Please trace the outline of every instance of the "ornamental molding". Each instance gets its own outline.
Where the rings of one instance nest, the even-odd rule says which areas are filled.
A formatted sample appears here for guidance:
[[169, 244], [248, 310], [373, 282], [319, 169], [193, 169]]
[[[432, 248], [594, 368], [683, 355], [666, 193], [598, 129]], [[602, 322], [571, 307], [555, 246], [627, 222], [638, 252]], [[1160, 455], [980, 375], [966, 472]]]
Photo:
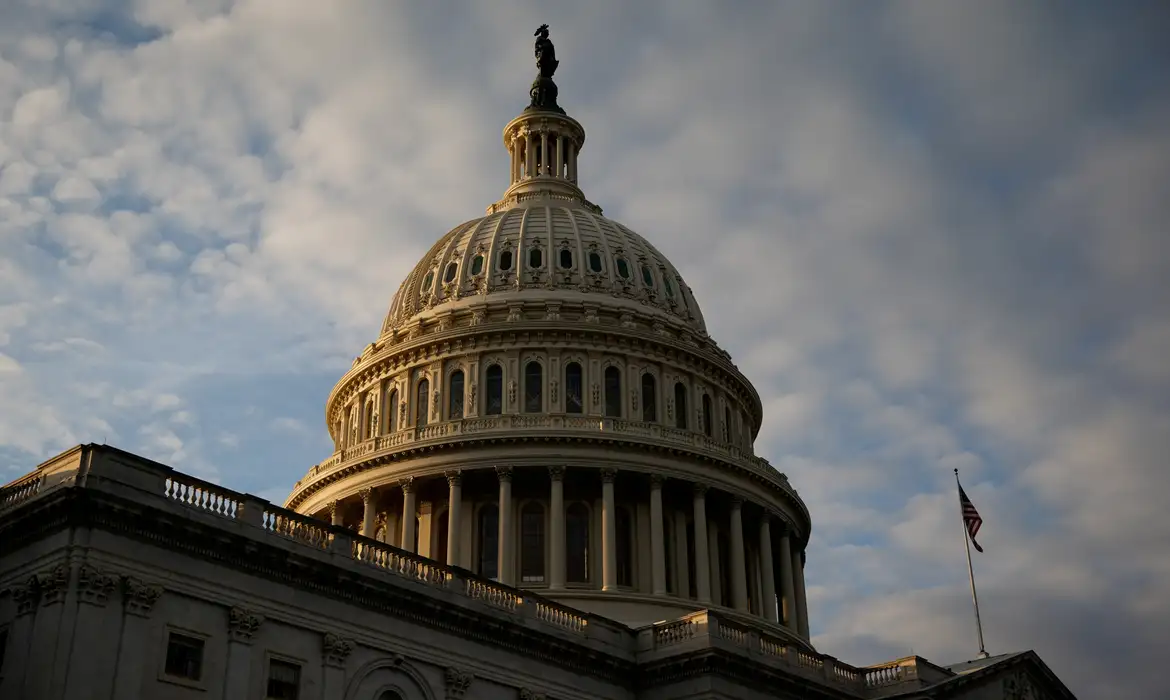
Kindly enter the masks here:
[[118, 577], [88, 564], [82, 564], [78, 571], [78, 583], [79, 601], [96, 606], [103, 607], [107, 604], [110, 592], [115, 588], [118, 582]]
[[162, 595], [164, 591], [163, 586], [148, 583], [134, 576], [122, 576], [122, 594], [124, 609], [129, 614], [141, 617], [149, 617], [154, 605]]
[[548, 700], [547, 695], [544, 693], [531, 690], [527, 688], [520, 688], [518, 696], [519, 700]]
[[59, 564], [53, 568], [36, 574], [35, 578], [40, 604], [47, 607], [54, 604], [63, 602], [68, 590], [71, 572], [68, 566], [64, 564]]
[[326, 665], [336, 668], [344, 668], [346, 661], [353, 650], [355, 645], [353, 641], [349, 639], [343, 638], [336, 634], [330, 632], [324, 634], [322, 640], [322, 652]]
[[39, 601], [40, 593], [37, 576], [34, 574], [28, 578], [24, 584], [18, 584], [10, 589], [17, 608], [17, 616], [19, 617], [34, 612]]
[[263, 621], [263, 617], [242, 606], [235, 606], [230, 609], [228, 622], [229, 634], [232, 641], [247, 644], [251, 644], [255, 635]]
[[474, 679], [473, 674], [454, 667], [447, 667], [444, 673], [444, 677], [447, 700], [459, 700], [463, 698]]

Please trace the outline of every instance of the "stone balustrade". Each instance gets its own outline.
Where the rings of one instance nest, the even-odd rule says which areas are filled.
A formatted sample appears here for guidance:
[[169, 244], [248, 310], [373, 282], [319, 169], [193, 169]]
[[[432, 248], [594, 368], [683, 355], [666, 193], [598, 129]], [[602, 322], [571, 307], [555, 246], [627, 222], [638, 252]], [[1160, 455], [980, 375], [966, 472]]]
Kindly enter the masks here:
[[517, 430], [532, 431], [554, 437], [570, 437], [605, 433], [608, 438], [687, 450], [699, 456], [728, 462], [765, 478], [789, 495], [803, 510], [803, 503], [784, 475], [771, 466], [767, 460], [749, 454], [735, 445], [716, 440], [701, 433], [673, 428], [656, 423], [584, 416], [554, 416], [517, 414], [468, 418], [408, 428], [372, 438], [345, 448], [309, 470], [306, 476], [296, 484], [289, 502], [296, 505], [312, 487], [332, 474], [375, 456], [384, 457], [399, 451], [429, 447], [434, 444], [449, 443], [462, 437], [485, 438], [514, 434]]
[[0, 489], [0, 509], [13, 507], [37, 495], [40, 491], [44, 482], [44, 478], [38, 471], [33, 473]]

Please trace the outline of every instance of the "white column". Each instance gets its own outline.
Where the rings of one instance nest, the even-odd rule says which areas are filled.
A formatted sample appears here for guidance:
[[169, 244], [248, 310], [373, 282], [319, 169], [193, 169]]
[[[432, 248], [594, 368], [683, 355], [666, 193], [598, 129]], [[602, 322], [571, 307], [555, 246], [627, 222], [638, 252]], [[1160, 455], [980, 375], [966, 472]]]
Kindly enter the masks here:
[[331, 517], [331, 524], [335, 526], [343, 526], [343, 509], [339, 501], [333, 501], [329, 504], [329, 508]]
[[780, 535], [779, 544], [779, 553], [781, 568], [781, 587], [780, 594], [781, 620], [783, 624], [795, 633], [799, 634], [798, 616], [796, 609], [793, 562], [794, 561], [789, 531], [786, 527]]
[[735, 609], [745, 612], [749, 611], [746, 574], [746, 562], [742, 518], [742, 510], [743, 500], [739, 498], [733, 498], [731, 504], [730, 527], [730, 544], [731, 550], [729, 558], [731, 569], [731, 590], [732, 605]]
[[525, 174], [528, 179], [534, 176], [535, 162], [535, 138], [533, 133], [529, 132], [525, 135]]
[[759, 538], [759, 563], [761, 583], [761, 607], [766, 619], [773, 622], [778, 622], [779, 618], [776, 603], [774, 573], [772, 551], [770, 515], [767, 511], [761, 515]]
[[514, 585], [515, 579], [515, 569], [512, 556], [514, 550], [512, 540], [512, 469], [508, 467], [496, 467], [499, 484], [499, 500], [498, 507], [499, 519], [497, 565], [498, 565], [498, 581], [508, 585]]
[[417, 554], [432, 559], [436, 550], [433, 539], [435, 533], [434, 522], [434, 503], [430, 501], [423, 501], [418, 504], [418, 541]]
[[602, 500], [603, 536], [602, 548], [603, 560], [603, 585], [602, 590], [608, 591], [617, 589], [616, 575], [617, 571], [616, 548], [616, 522], [614, 486], [616, 471], [612, 470], [601, 470], [603, 499]]
[[795, 598], [796, 615], [799, 627], [799, 635], [808, 640], [810, 635], [804, 577], [804, 558], [801, 552], [793, 548], [793, 555], [792, 559], [794, 568]]
[[709, 569], [711, 600], [715, 605], [722, 605], [724, 600], [723, 581], [721, 575], [721, 558], [718, 534], [719, 527], [717, 522], [709, 523], [707, 535], [709, 558]]
[[690, 597], [689, 574], [689, 556], [686, 523], [686, 514], [682, 511], [674, 511], [674, 560], [672, 564], [676, 593], [681, 599]]
[[461, 523], [462, 508], [461, 491], [461, 472], [457, 470], [447, 471], [445, 475], [449, 484], [448, 517], [447, 564], [453, 566], [460, 566], [460, 548], [462, 528]]
[[666, 595], [665, 547], [662, 502], [662, 485], [665, 477], [658, 475], [651, 475], [650, 505], [650, 532], [652, 575], [652, 594], [657, 595]]
[[361, 532], [360, 534], [365, 537], [373, 538], [375, 534], [375, 523], [377, 499], [375, 494], [372, 488], [366, 488], [359, 491], [363, 502], [363, 518]]
[[549, 467], [551, 484], [550, 496], [550, 589], [561, 589], [565, 588], [566, 568], [566, 537], [565, 530], [564, 481], [565, 467]]
[[509, 142], [510, 162], [510, 183], [513, 184], [518, 180], [519, 162], [519, 153], [520, 149], [517, 137], [513, 136]]
[[564, 171], [564, 150], [563, 145], [564, 137], [559, 134], [556, 138], [555, 176], [559, 178], [563, 177]]
[[416, 495], [414, 487], [413, 478], [405, 478], [400, 483], [403, 493], [403, 512], [401, 528], [401, 536], [400, 548], [409, 552], [415, 552], [415, 543], [417, 523], [417, 516]]
[[568, 165], [569, 179], [576, 184], [577, 181], [577, 147], [574, 143], [570, 142], [569, 146]]
[[703, 484], [694, 484], [694, 531], [696, 586], [696, 594], [699, 602], [708, 603], [712, 602], [707, 526], [705, 496], [708, 487]]

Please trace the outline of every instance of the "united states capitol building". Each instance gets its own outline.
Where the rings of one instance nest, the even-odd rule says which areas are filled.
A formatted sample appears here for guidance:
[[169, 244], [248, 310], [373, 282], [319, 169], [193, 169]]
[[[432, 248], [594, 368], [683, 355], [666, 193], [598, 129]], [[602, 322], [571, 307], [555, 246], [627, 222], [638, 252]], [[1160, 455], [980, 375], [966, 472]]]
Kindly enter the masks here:
[[861, 668], [816, 651], [810, 640], [805, 578], [811, 516], [794, 485], [753, 450], [763, 417], [759, 394], [707, 331], [699, 303], [676, 267], [643, 236], [604, 216], [579, 187], [578, 168], [586, 131], [558, 104], [553, 47], [542, 27], [531, 105], [503, 128], [509, 183], [501, 199], [439, 238], [401, 283], [379, 333], [337, 383], [326, 401], [327, 427], [336, 451], [297, 482], [282, 506], [227, 489], [109, 446], [78, 445], [0, 490], [0, 699], [113, 699], [525, 700], [735, 698], [1063, 699], [1073, 696], [1032, 651], [943, 666], [915, 656]]

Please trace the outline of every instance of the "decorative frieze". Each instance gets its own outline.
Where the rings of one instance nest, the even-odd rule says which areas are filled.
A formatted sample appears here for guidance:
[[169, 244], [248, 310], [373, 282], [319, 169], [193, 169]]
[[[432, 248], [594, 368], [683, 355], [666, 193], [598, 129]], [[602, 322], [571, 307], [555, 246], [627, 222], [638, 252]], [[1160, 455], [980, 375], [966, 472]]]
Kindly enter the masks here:
[[14, 586], [10, 589], [17, 608], [17, 615], [20, 616], [34, 612], [40, 597], [40, 591], [37, 576], [34, 575], [29, 577], [25, 583]]
[[124, 576], [121, 582], [123, 605], [127, 613], [141, 617], [148, 617], [154, 605], [162, 595], [163, 591], [161, 586], [147, 583], [136, 577], [130, 576]]
[[117, 577], [88, 564], [81, 564], [78, 573], [78, 581], [79, 601], [98, 606], [105, 606], [108, 601], [109, 594], [114, 588], [118, 581]]
[[327, 633], [323, 635], [322, 644], [322, 652], [326, 665], [338, 668], [344, 668], [347, 659], [354, 649], [354, 644], [352, 640], [343, 638], [333, 633]]
[[57, 603], [63, 602], [68, 590], [70, 575], [70, 568], [64, 564], [59, 564], [50, 570], [36, 574], [36, 583], [39, 594], [39, 601], [42, 606], [47, 606]]
[[261, 616], [241, 606], [236, 606], [230, 609], [228, 622], [230, 639], [245, 644], [250, 644], [254, 635], [263, 621]]
[[475, 677], [470, 673], [454, 667], [449, 667], [445, 669], [444, 676], [447, 700], [459, 700], [463, 698]]

